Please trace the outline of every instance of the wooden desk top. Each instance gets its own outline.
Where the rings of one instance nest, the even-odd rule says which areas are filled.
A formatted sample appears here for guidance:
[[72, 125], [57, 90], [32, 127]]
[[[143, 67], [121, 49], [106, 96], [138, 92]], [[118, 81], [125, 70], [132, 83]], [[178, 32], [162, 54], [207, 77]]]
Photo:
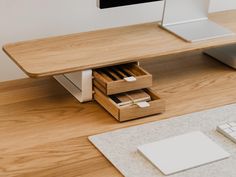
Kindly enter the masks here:
[[100, 106], [94, 102], [81, 104], [66, 91], [54, 80], [50, 78], [32, 79], [26, 79], [0, 83], [0, 176], [3, 177], [98, 177], [122, 177], [119, 173], [95, 148], [87, 139], [88, 136], [112, 130], [131, 126], [193, 112], [203, 110], [236, 102], [236, 71], [208, 57], [194, 53], [183, 56], [177, 55], [174, 57], [165, 57], [158, 60], [152, 60], [140, 64], [154, 75], [154, 89], [166, 102], [167, 109], [166, 113], [146, 118], [124, 123], [119, 123], [113, 118]]
[[[194, 43], [189, 43], [182, 40], [158, 27], [157, 23], [149, 23], [145, 24], [103, 30], [50, 38], [12, 44], [6, 45], [2, 48], [18, 65], [25, 73], [32, 77], [37, 77], [54, 75], [69, 72], [100, 67], [128, 62], [145, 60], [154, 57], [178, 53], [185, 51], [190, 51], [215, 46], [233, 43], [236, 43], [236, 36], [216, 39], [212, 40]], [[236, 33], [236, 10], [232, 10], [213, 14], [209, 17], [214, 21]]]

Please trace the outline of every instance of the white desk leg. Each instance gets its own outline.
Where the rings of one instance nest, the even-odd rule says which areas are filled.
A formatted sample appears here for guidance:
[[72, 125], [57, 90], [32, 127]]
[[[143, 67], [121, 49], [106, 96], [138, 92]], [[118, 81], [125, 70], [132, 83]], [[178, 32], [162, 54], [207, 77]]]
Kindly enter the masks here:
[[87, 70], [83, 71], [76, 72], [60, 75], [54, 76], [55, 79], [65, 88], [78, 100], [81, 102], [91, 101], [93, 99], [92, 82], [92, 70]]

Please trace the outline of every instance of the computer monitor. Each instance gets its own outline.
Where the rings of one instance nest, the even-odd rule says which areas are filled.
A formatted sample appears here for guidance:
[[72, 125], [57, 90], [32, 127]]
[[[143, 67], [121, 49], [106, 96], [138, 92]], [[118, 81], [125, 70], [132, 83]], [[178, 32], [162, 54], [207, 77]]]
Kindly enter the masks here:
[[[227, 29], [215, 23], [208, 19], [210, 0], [164, 0], [163, 16], [161, 24], [160, 24], [164, 29], [189, 42], [196, 42], [204, 40], [228, 36], [235, 34]], [[104, 8], [108, 8], [134, 4], [151, 2], [154, 1], [161, 1], [159, 0], [98, 0], [99, 7], [103, 9]]]
[[101, 9], [108, 8], [123, 6], [137, 4], [150, 2], [157, 1], [161, 1], [159, 0], [98, 0], [98, 5]]

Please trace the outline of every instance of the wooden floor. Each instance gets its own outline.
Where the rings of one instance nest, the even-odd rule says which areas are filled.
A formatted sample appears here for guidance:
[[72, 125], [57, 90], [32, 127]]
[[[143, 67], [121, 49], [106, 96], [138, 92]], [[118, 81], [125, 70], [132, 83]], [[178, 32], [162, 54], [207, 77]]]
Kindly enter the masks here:
[[29, 79], [0, 83], [0, 177], [90, 177], [120, 177], [121, 175], [89, 142], [86, 138], [90, 135], [158, 120], [193, 112], [203, 110], [236, 102], [236, 71], [214, 60], [196, 53], [183, 56], [178, 55], [170, 57], [165, 57], [159, 60], [142, 63], [142, 66], [154, 75], [154, 85], [153, 89], [166, 101], [167, 110], [164, 114], [124, 123], [119, 123], [114, 119], [100, 106], [94, 102], [83, 104], [79, 103], [58, 84], [52, 78], [45, 78], [37, 80]]

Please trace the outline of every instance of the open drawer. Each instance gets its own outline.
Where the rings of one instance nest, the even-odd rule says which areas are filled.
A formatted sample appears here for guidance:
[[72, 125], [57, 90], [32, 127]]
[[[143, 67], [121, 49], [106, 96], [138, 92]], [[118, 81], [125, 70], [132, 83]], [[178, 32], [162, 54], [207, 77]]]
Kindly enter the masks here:
[[135, 90], [151, 87], [152, 85], [152, 75], [140, 67], [139, 67], [137, 63], [128, 63], [130, 64], [125, 64], [116, 66], [108, 67], [94, 70], [93, 72], [94, 80], [94, 85], [101, 90], [104, 94], [109, 95]]
[[94, 90], [95, 91], [94, 98], [97, 102], [101, 105], [112, 115], [119, 121], [121, 122], [139, 118], [156, 114], [163, 113], [165, 110], [165, 102], [157, 96], [154, 92], [149, 89], [145, 89], [141, 90], [143, 91], [151, 97], [150, 101], [146, 102], [149, 105], [140, 105], [134, 104], [122, 106], [119, 106], [114, 100], [111, 96], [104, 95], [100, 90], [95, 87]]

